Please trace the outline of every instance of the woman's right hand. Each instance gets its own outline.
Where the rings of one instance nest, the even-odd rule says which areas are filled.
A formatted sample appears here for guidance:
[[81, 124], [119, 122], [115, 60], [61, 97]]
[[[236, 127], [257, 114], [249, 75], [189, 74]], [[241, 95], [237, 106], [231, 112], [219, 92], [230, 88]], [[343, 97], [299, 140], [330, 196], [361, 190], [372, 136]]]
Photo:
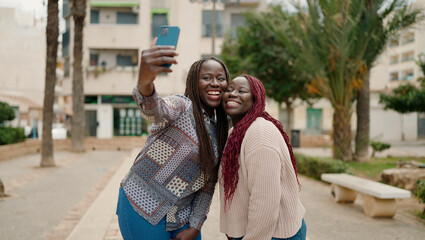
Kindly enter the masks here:
[[[141, 56], [138, 81], [137, 85], [140, 93], [145, 96], [149, 96], [153, 94], [154, 87], [153, 82], [159, 73], [167, 73], [173, 71], [168, 67], [160, 66], [166, 64], [178, 64], [174, 57], [178, 55], [173, 46], [152, 46], [150, 49], [143, 50]], [[156, 42], [156, 38], [153, 44], [154, 45]]]

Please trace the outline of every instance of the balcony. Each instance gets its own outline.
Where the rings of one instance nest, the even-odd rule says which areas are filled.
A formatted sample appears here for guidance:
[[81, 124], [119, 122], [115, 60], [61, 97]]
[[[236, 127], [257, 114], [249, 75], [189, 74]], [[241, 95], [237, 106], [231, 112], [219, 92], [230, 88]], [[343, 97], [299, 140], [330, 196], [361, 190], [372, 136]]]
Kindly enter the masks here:
[[138, 71], [138, 67], [121, 67], [119, 66], [103, 70], [102, 71], [102, 67], [89, 66], [86, 70], [87, 70], [87, 74], [84, 83], [84, 90], [86, 95], [99, 95], [106, 94], [125, 95], [129, 95], [134, 87], [137, 81]]
[[85, 28], [85, 41], [86, 46], [90, 47], [103, 48], [138, 48], [141, 43], [141, 39], [143, 39], [143, 34], [146, 33], [142, 29], [140, 25], [121, 25], [91, 24]]

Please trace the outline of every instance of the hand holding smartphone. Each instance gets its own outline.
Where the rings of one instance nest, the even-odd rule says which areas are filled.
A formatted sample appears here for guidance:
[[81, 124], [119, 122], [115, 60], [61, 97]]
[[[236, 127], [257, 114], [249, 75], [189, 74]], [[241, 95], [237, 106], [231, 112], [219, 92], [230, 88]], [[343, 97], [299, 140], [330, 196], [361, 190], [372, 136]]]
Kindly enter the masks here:
[[[160, 27], [158, 33], [157, 38], [156, 45], [164, 45], [177, 47], [178, 37], [179, 39], [180, 28], [176, 26], [167, 26], [165, 25]], [[163, 66], [169, 67], [172, 65], [170, 64], [164, 64]]]

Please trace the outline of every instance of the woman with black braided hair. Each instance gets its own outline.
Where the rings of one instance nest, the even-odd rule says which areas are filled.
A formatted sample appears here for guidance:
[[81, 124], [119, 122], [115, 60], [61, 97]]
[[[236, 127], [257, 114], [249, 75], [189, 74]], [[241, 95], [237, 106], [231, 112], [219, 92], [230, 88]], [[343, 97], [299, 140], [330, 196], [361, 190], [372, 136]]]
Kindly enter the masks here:
[[299, 240], [306, 240], [306, 227], [303, 219], [305, 210], [299, 199], [299, 184], [297, 174], [296, 161], [287, 135], [284, 131], [281, 123], [265, 112], [265, 88], [259, 80], [249, 75], [242, 75], [232, 80], [223, 95], [222, 104], [225, 111], [231, 118], [233, 125], [222, 158], [219, 175], [221, 207], [220, 216], [220, 230], [227, 235], [228, 239], [239, 240], [280, 240], [284, 239]]
[[120, 229], [124, 239], [153, 240], [164, 240], [175, 239], [186, 240], [201, 239], [200, 230], [208, 213], [213, 194], [218, 172], [218, 165], [227, 137], [227, 118], [221, 106], [221, 96], [228, 84], [229, 74], [225, 65], [219, 60], [215, 58], [207, 58], [199, 60], [192, 65], [187, 77], [185, 94], [159, 98], [154, 85], [154, 80], [159, 73], [172, 72], [170, 68], [163, 66], [165, 64], [177, 64], [174, 57], [178, 55], [172, 46], [155, 46], [142, 52], [138, 82], [133, 91], [133, 95], [143, 117], [152, 123], [151, 133], [145, 145], [135, 160], [129, 172], [121, 183], [117, 211]]

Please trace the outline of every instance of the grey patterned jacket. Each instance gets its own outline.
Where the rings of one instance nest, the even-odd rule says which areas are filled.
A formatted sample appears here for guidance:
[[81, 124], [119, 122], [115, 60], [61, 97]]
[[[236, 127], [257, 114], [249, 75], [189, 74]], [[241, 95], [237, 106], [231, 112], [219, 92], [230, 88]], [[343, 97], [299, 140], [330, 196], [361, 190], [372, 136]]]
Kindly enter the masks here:
[[[136, 212], [150, 223], [155, 225], [166, 216], [166, 230], [170, 231], [178, 229], [188, 222], [190, 227], [200, 230], [208, 213], [215, 187], [208, 189], [201, 189], [204, 184], [204, 178], [201, 172], [198, 157], [198, 139], [193, 112], [193, 107], [190, 99], [181, 95], [175, 95], [163, 98], [159, 98], [156, 90], [151, 97], [145, 97], [140, 94], [137, 88], [133, 88], [133, 96], [140, 110], [142, 117], [152, 123], [151, 134], [148, 138], [145, 145], [134, 161], [133, 165], [121, 184], [128, 199]], [[216, 124], [214, 118], [209, 118], [204, 112], [204, 120], [209, 133], [215, 154], [211, 160], [217, 162]]]

